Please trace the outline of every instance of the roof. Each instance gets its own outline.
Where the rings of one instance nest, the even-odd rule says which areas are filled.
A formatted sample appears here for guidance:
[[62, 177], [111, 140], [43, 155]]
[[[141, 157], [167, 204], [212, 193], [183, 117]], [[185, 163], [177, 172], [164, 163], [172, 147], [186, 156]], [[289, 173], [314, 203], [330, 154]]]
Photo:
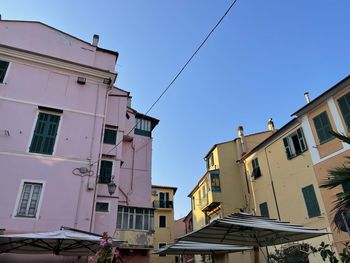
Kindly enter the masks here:
[[[234, 142], [240, 138], [236, 137], [235, 139], [228, 141], [220, 143], [214, 144], [209, 151], [205, 156], [204, 159], [206, 159], [210, 154], [217, 146], [232, 142]], [[269, 131], [263, 131], [261, 132], [254, 133], [246, 135], [245, 136], [245, 137], [249, 137], [261, 134], [271, 132]]]
[[167, 186], [156, 185], [152, 185], [152, 188], [158, 188], [169, 189], [174, 191], [174, 195], [176, 193], [177, 189], [177, 187]]
[[271, 142], [278, 137], [284, 132], [297, 123], [298, 123], [298, 119], [297, 118], [293, 118], [293, 119], [279, 129], [270, 136], [263, 141], [257, 145], [251, 150], [247, 153], [242, 156], [238, 161], [244, 160], [249, 156]]
[[[47, 27], [62, 33], [67, 35], [77, 40], [85, 43], [91, 46], [95, 47], [90, 43], [86, 41], [69, 34], [54, 27], [48, 25], [39, 21], [33, 21], [27, 20], [29, 21], [23, 20], [8, 20], [0, 19], [0, 22], [12, 22], [17, 23], [15, 22], [28, 23], [35, 23], [40, 24]], [[112, 54], [116, 56], [116, 61], [117, 59], [120, 54], [116, 51], [114, 51], [98, 47], [99, 46], [96, 46], [96, 50], [100, 50], [99, 51]]]
[[335, 94], [340, 91], [346, 87], [350, 85], [350, 75], [349, 75], [343, 79], [336, 84], [332, 87], [302, 107], [291, 115], [292, 116], [300, 116], [311, 110], [315, 108], [321, 104], [325, 101], [331, 96]]

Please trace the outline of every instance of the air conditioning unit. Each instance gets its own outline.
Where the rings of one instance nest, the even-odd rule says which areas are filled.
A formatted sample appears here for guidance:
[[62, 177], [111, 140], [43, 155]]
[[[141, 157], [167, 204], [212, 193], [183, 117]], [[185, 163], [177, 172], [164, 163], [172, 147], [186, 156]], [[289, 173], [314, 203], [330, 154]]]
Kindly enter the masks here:
[[156, 190], [152, 190], [152, 195], [154, 196], [158, 196], [159, 192]]

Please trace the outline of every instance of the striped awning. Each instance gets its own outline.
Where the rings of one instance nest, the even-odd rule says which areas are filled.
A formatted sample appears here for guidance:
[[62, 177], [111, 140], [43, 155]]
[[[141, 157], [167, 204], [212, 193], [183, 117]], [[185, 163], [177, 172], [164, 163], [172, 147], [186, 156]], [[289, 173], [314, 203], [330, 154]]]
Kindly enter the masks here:
[[312, 238], [323, 235], [330, 234], [325, 230], [305, 227], [301, 225], [293, 224], [259, 216], [255, 216], [244, 213], [235, 213], [237, 214], [232, 214], [222, 219], [217, 219], [200, 229], [179, 238], [179, 240], [183, 241], [202, 242], [220, 244], [236, 245], [257, 246], [261, 247], [298, 241]]
[[215, 254], [219, 254], [239, 252], [252, 249], [254, 248], [247, 246], [230, 245], [216, 244], [204, 243], [185, 241], [179, 241], [179, 242], [167, 245], [155, 252], [155, 254], [166, 255], [189, 255], [202, 254], [202, 255], [206, 254], [210, 255]]

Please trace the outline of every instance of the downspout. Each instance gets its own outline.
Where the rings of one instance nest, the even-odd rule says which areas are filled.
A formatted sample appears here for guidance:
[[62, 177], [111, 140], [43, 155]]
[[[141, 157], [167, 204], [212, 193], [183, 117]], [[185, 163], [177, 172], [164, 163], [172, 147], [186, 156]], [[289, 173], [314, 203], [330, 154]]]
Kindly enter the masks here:
[[[103, 141], [105, 126], [107, 110], [108, 102], [108, 98], [109, 92], [112, 90], [113, 84], [112, 82], [107, 88], [106, 91], [104, 109], [103, 119], [102, 126], [102, 134], [100, 143], [100, 147], [98, 157], [97, 163], [96, 172], [95, 184], [93, 201], [91, 214], [91, 218], [89, 230], [91, 232], [93, 232], [93, 227], [95, 220], [95, 208], [97, 195], [98, 175], [102, 155]], [[96, 106], [94, 124], [95, 124], [96, 120], [96, 116], [98, 101], [98, 97], [97, 95]], [[94, 131], [96, 126], [97, 125], [94, 125]], [[92, 151], [92, 147], [91, 146], [91, 151]], [[91, 158], [90, 161], [91, 163]], [[91, 153], [92, 156], [92, 152]]]
[[268, 167], [268, 168], [270, 179], [272, 189], [275, 203], [278, 216], [278, 218], [281, 222], [281, 218], [279, 209], [277, 201], [275, 189], [272, 177], [272, 175], [270, 167], [269, 161], [266, 150], [266, 147], [264, 148], [266, 160]]
[[[94, 141], [95, 141], [96, 125], [97, 112], [99, 96], [99, 85], [97, 85], [96, 99], [95, 104], [94, 114], [93, 125], [92, 136], [91, 140], [90, 151], [88, 159], [89, 163], [89, 167], [91, 170], [92, 162], [92, 157]], [[74, 228], [77, 228], [78, 224], [78, 220], [80, 208], [81, 196], [83, 193], [83, 189], [84, 177], [83, 175], [79, 175], [81, 176], [80, 184], [80, 188], [79, 192], [78, 197], [76, 212], [74, 220]], [[88, 185], [90, 180], [90, 175], [88, 178]]]
[[133, 151], [132, 158], [132, 172], [130, 186], [130, 190], [127, 194], [128, 196], [133, 193], [133, 186], [134, 178], [135, 162], [135, 155], [136, 149], [135, 151], [134, 141], [131, 142], [131, 147]]

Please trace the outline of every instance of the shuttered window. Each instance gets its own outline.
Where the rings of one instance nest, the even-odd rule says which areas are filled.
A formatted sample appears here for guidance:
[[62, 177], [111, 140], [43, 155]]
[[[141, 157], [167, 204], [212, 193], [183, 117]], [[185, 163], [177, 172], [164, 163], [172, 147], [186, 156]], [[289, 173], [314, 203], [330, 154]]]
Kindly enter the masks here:
[[262, 203], [259, 205], [260, 209], [261, 216], [269, 218], [269, 212], [267, 202], [263, 202], [265, 203]]
[[17, 212], [17, 216], [24, 217], [36, 217], [37, 210], [42, 188], [42, 184], [34, 183], [24, 183], [20, 201], [19, 206]]
[[166, 216], [159, 216], [159, 227], [161, 228], [165, 228], [166, 226]]
[[100, 174], [99, 179], [99, 183], [106, 184], [110, 183], [112, 178], [112, 172], [113, 162], [111, 161], [102, 160], [101, 163]]
[[350, 130], [350, 92], [348, 93], [342, 97], [338, 99], [338, 103], [342, 114], [343, 118], [348, 130]]
[[309, 218], [313, 217], [320, 216], [320, 210], [319, 206], [314, 189], [313, 185], [310, 185], [303, 188], [302, 187], [302, 191], [306, 206], [308, 214]]
[[34, 153], [38, 153], [47, 154], [51, 155], [53, 152], [60, 120], [60, 116], [47, 113], [39, 112], [37, 121], [29, 151]]
[[331, 133], [330, 135], [330, 131], [332, 131], [332, 127], [327, 114], [325, 110], [324, 112], [313, 118], [313, 120], [315, 127], [319, 140], [320, 144], [322, 144], [334, 138], [334, 137]]
[[288, 136], [283, 139], [285, 150], [287, 157], [287, 159], [291, 159], [299, 155], [307, 150], [307, 146], [305, 138], [303, 132], [302, 128], [298, 128], [297, 130]]
[[256, 158], [252, 160], [252, 167], [253, 169], [252, 174], [251, 176], [255, 179], [261, 176], [261, 173], [259, 165], [258, 158]]
[[0, 83], [3, 83], [6, 73], [8, 68], [9, 62], [4, 61], [0, 60]]
[[118, 131], [111, 129], [107, 129], [106, 127], [104, 134], [104, 143], [107, 144], [111, 144], [115, 145], [116, 144], [117, 132]]

